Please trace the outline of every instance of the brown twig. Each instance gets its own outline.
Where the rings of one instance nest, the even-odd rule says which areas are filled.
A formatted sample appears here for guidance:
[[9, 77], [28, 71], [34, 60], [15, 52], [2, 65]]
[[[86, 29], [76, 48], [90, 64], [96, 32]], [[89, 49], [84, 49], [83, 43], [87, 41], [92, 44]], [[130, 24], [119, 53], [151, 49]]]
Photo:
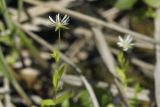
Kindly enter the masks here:
[[[5, 93], [5, 107], [13, 107], [13, 104], [11, 102], [11, 98], [9, 94], [10, 93]], [[9, 82], [5, 77], [4, 82], [4, 88], [6, 92], [9, 92], [10, 91]]]
[[[156, 45], [156, 65], [154, 74], [155, 82], [155, 94], [157, 105], [157, 107], [160, 107], [160, 46], [158, 45]], [[156, 17], [154, 22], [155, 28], [155, 35], [154, 33], [155, 40], [156, 40], [160, 41], [160, 21], [159, 17]], [[159, 13], [160, 15], [160, 8], [156, 9], [157, 16]]]

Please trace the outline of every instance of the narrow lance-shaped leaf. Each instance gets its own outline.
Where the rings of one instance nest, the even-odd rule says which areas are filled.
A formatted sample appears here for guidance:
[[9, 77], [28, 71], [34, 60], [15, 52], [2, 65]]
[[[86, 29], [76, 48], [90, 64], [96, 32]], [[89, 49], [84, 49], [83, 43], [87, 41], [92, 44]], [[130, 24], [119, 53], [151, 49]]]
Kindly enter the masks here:
[[58, 70], [55, 70], [53, 76], [52, 82], [54, 87], [54, 90], [57, 91], [58, 87], [59, 77]]
[[160, 0], [143, 0], [145, 3], [152, 7], [156, 8], [160, 7]]
[[66, 99], [61, 105], [61, 107], [71, 107], [69, 99]]
[[124, 71], [122, 71], [124, 70], [120, 68], [118, 67], [117, 66], [116, 71], [121, 81], [124, 85], [127, 83], [127, 79]]
[[131, 9], [137, 1], [138, 0], [119, 0], [115, 3], [115, 7], [117, 7], [119, 9], [123, 10], [127, 9]]
[[59, 77], [61, 78], [61, 77], [64, 73], [67, 66], [65, 65], [67, 64], [63, 64], [60, 69], [58, 73], [59, 73]]
[[0, 42], [1, 42], [9, 46], [12, 46], [13, 45], [9, 36], [7, 35], [2, 35], [4, 36], [0, 36]]
[[3, 75], [10, 80], [11, 80], [11, 76], [10, 71], [9, 73], [7, 69], [6, 71], [5, 65], [4, 58], [1, 46], [0, 47], [0, 69]]
[[56, 103], [51, 99], [44, 99], [46, 100], [42, 100], [41, 103], [41, 107], [52, 106], [56, 105]]
[[119, 63], [123, 63], [123, 59], [125, 58], [123, 58], [124, 56], [124, 55], [122, 51], [121, 50], [118, 54], [118, 61]]
[[56, 104], [59, 104], [70, 98], [72, 95], [73, 94], [69, 91], [65, 92], [61, 95], [56, 97], [55, 102], [56, 100]]

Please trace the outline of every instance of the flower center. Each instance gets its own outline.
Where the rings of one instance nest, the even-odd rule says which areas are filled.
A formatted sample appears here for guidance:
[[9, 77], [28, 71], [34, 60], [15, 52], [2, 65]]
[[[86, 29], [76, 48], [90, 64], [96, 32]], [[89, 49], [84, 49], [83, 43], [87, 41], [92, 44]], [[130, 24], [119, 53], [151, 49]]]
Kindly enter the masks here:
[[129, 48], [129, 44], [125, 42], [124, 41], [123, 47], [125, 48]]

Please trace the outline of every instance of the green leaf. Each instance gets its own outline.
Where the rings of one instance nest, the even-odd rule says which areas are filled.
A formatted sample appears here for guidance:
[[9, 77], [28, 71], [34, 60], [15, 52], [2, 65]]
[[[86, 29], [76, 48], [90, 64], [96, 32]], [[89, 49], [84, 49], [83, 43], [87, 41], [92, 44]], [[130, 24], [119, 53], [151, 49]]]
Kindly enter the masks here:
[[51, 53], [52, 58], [54, 58], [57, 64], [59, 62], [60, 56], [56, 49], [53, 49], [52, 55]]
[[119, 0], [115, 3], [115, 7], [116, 7], [121, 10], [130, 9], [132, 8], [137, 1], [138, 0]]
[[8, 54], [6, 58], [6, 62], [11, 65], [13, 65], [16, 61], [18, 58], [18, 53], [16, 51], [12, 50], [12, 51], [9, 55]]
[[146, 10], [148, 11], [145, 11], [145, 16], [152, 18], [155, 18], [157, 15], [154, 9], [150, 7]]
[[118, 61], [121, 65], [124, 61], [123, 62], [124, 59], [124, 55], [122, 51], [121, 50], [118, 54]]
[[116, 70], [117, 73], [121, 81], [125, 86], [127, 82], [127, 80], [126, 76], [123, 70], [117, 67]]
[[[8, 78], [9, 78], [7, 71], [6, 73], [3, 65], [4, 64], [0, 64], [0, 75], [2, 75]], [[0, 63], [2, 63], [1, 60], [0, 58]]]
[[55, 70], [54, 72], [52, 81], [55, 91], [57, 91], [58, 87], [59, 77], [58, 70]]
[[57, 52], [55, 48], [54, 47], [52, 54], [51, 53], [52, 58], [55, 58], [57, 56]]
[[65, 92], [59, 96], [58, 96], [54, 99], [46, 99], [41, 101], [41, 107], [52, 106], [62, 103], [65, 101], [67, 101], [67, 99], [69, 99], [71, 97], [72, 93], [68, 91], [66, 92]]
[[10, 80], [12, 80], [12, 77], [7, 67], [5, 66], [7, 66], [5, 60], [2, 50], [1, 45], [0, 48], [0, 71], [2, 75], [3, 73], [3, 77], [4, 76]]
[[138, 93], [143, 89], [141, 88], [139, 83], [136, 83], [134, 87], [134, 93], [136, 94]]
[[79, 107], [93, 107], [90, 96], [89, 95], [87, 91], [86, 90], [82, 90], [84, 91], [81, 91], [80, 95], [80, 99], [78, 100], [80, 100], [80, 104], [81, 106]]
[[134, 82], [134, 79], [132, 78], [128, 78], [127, 80], [127, 84], [128, 83]]
[[68, 99], [64, 101], [61, 105], [63, 107], [70, 107], [70, 103]]
[[114, 104], [108, 104], [107, 107], [115, 107]]
[[65, 65], [67, 64], [63, 64], [60, 69], [58, 73], [59, 73], [59, 77], [61, 78], [61, 77], [64, 73], [67, 66]]
[[56, 96], [55, 102], [56, 100], [56, 104], [59, 104], [70, 98], [72, 94], [70, 91], [66, 91], [68, 92], [65, 92], [61, 95], [57, 97]]
[[125, 60], [123, 70], [124, 68], [124, 72], [127, 71], [127, 70], [129, 66], [129, 64], [128, 60]]
[[160, 0], [143, 0], [146, 4], [152, 7], [156, 8], [160, 7]]
[[126, 61], [123, 51], [120, 51], [118, 54], [118, 60], [119, 66], [122, 68], [120, 69], [125, 68], [126, 68], [127, 61]]
[[44, 99], [46, 100], [42, 100], [41, 103], [41, 107], [52, 106], [57, 104], [51, 99]]
[[5, 36], [0, 36], [0, 42], [1, 42], [9, 46], [12, 46], [12, 44], [11, 40], [8, 35], [3, 35]]

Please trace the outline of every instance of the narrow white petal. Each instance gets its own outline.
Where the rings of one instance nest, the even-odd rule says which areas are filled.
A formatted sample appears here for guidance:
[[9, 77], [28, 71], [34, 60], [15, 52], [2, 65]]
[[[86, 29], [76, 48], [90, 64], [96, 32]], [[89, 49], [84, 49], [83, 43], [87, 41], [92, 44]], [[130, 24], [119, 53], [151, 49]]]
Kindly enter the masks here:
[[59, 12], [56, 16], [56, 22], [60, 22], [60, 17]]
[[64, 22], [67, 16], [66, 14], [61, 21], [62, 22]]
[[129, 35], [125, 38], [125, 42], [129, 43], [130, 35]]
[[124, 45], [120, 42], [119, 42], [116, 44], [120, 47], [122, 47]]
[[130, 35], [129, 41], [128, 39], [128, 43], [131, 43], [133, 39]]
[[69, 16], [67, 16], [64, 20], [62, 19], [61, 23], [65, 25], [67, 25], [69, 21]]
[[124, 42], [123, 38], [120, 36], [118, 37], [120, 42]]
[[56, 16], [56, 22], [58, 22], [58, 13]]
[[133, 38], [129, 35], [129, 37], [128, 35], [125, 41], [126, 43], [130, 44], [132, 42]]
[[127, 48], [123, 48], [124, 51], [127, 51], [129, 49]]
[[64, 22], [63, 24], [64, 26], [69, 24]]
[[63, 25], [67, 25], [69, 23], [65, 21], [62, 22]]
[[132, 43], [129, 45], [133, 46], [136, 45]]
[[69, 21], [69, 18], [71, 17], [67, 16], [65, 20], [68, 24]]
[[49, 19], [54, 25], [55, 23], [55, 22], [49, 15]]

